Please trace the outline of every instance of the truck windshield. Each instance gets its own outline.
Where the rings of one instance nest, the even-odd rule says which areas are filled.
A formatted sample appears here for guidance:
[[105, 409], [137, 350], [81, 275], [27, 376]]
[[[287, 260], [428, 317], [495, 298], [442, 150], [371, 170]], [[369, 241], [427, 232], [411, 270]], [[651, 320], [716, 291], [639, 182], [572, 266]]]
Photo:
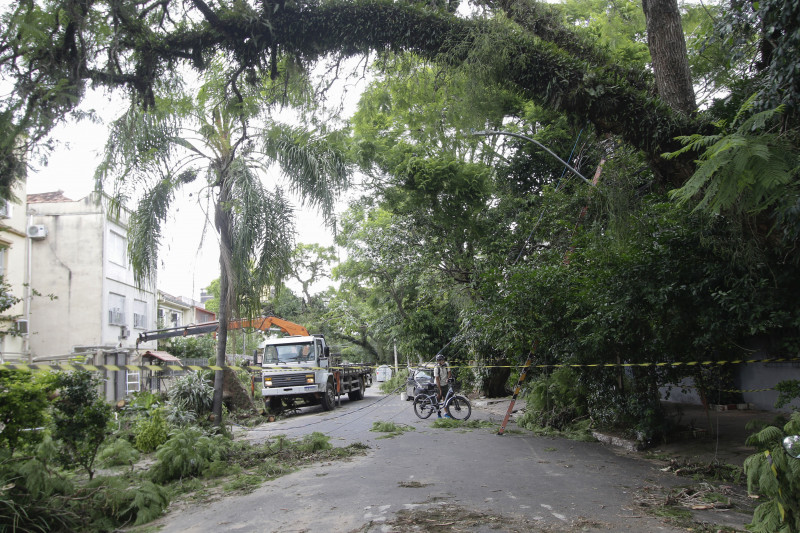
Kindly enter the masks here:
[[267, 345], [265, 348], [264, 363], [271, 363], [302, 362], [315, 360], [314, 348], [311, 342], [303, 343], [279, 345]]

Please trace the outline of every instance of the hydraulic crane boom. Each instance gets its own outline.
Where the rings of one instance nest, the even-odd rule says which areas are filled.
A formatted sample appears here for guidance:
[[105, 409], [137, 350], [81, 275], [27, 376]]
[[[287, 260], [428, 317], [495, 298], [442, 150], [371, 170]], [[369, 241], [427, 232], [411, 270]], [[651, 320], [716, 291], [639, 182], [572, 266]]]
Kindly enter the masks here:
[[[229, 330], [250, 328], [262, 331], [266, 331], [273, 327], [277, 327], [282, 331], [290, 335], [299, 335], [308, 336], [309, 334], [305, 327], [274, 316], [266, 316], [252, 319], [242, 319], [230, 321], [227, 326]], [[205, 323], [180, 327], [168, 328], [140, 333], [137, 340], [137, 347], [140, 343], [153, 340], [181, 336], [197, 335], [215, 332], [219, 329], [219, 320]]]

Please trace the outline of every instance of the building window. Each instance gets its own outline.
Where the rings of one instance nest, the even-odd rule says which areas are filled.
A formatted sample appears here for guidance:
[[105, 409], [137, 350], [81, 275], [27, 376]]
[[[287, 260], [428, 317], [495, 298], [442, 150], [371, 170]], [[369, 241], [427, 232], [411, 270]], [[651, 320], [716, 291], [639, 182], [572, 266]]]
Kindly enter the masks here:
[[113, 293], [109, 293], [109, 303], [108, 307], [109, 317], [109, 324], [114, 325], [126, 325], [125, 316], [125, 296]]
[[134, 300], [133, 327], [137, 329], [147, 329], [147, 302], [139, 300]]
[[0, 276], [5, 276], [6, 266], [7, 255], [6, 250], [7, 252], [7, 246], [0, 242]]
[[113, 231], [109, 231], [109, 247], [108, 256], [110, 261], [121, 266], [127, 267], [127, 238]]
[[182, 325], [181, 322], [181, 314], [177, 312], [173, 311], [171, 312], [170, 313], [170, 323], [172, 327], [179, 327]]

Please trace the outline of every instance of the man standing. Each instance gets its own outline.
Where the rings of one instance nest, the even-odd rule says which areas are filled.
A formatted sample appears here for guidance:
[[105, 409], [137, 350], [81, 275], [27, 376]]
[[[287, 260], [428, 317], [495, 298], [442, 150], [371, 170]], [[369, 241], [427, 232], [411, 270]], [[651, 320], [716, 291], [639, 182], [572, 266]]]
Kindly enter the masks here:
[[[433, 370], [434, 382], [436, 384], [438, 401], [441, 402], [443, 398], [442, 389], [443, 383], [450, 379], [451, 375], [449, 365], [447, 364], [445, 356], [441, 354], [437, 354], [436, 359], [436, 364]], [[441, 410], [437, 411], [438, 418], [442, 418]], [[449, 414], [446, 413], [445, 418], [451, 418]]]

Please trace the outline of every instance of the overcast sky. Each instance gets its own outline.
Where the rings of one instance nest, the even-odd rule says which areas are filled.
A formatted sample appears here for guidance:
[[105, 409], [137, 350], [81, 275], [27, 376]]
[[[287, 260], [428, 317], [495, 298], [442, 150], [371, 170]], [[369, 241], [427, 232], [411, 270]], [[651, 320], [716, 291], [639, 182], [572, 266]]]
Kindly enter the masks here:
[[[199, 300], [200, 291], [219, 277], [218, 240], [212, 224], [203, 239], [202, 230], [206, 214], [197, 201], [197, 194], [184, 194], [177, 197], [167, 225], [159, 257], [158, 288], [173, 295], [190, 297]], [[84, 121], [63, 125], [53, 132], [53, 138], [58, 142], [58, 147], [45, 166], [34, 163], [28, 174], [27, 189], [28, 194], [63, 190], [65, 196], [76, 201], [92, 193], [94, 186], [94, 171], [100, 159], [107, 133], [106, 125]], [[325, 226], [319, 213], [312, 212], [306, 207], [296, 219], [298, 233], [297, 242], [316, 243], [328, 246], [333, 244], [333, 237], [329, 229]], [[109, 120], [121, 112], [123, 104], [111, 102], [106, 98], [95, 94], [86, 100], [85, 108], [92, 106]], [[275, 183], [276, 177], [266, 177], [267, 182]], [[298, 201], [294, 208], [301, 209]]]

